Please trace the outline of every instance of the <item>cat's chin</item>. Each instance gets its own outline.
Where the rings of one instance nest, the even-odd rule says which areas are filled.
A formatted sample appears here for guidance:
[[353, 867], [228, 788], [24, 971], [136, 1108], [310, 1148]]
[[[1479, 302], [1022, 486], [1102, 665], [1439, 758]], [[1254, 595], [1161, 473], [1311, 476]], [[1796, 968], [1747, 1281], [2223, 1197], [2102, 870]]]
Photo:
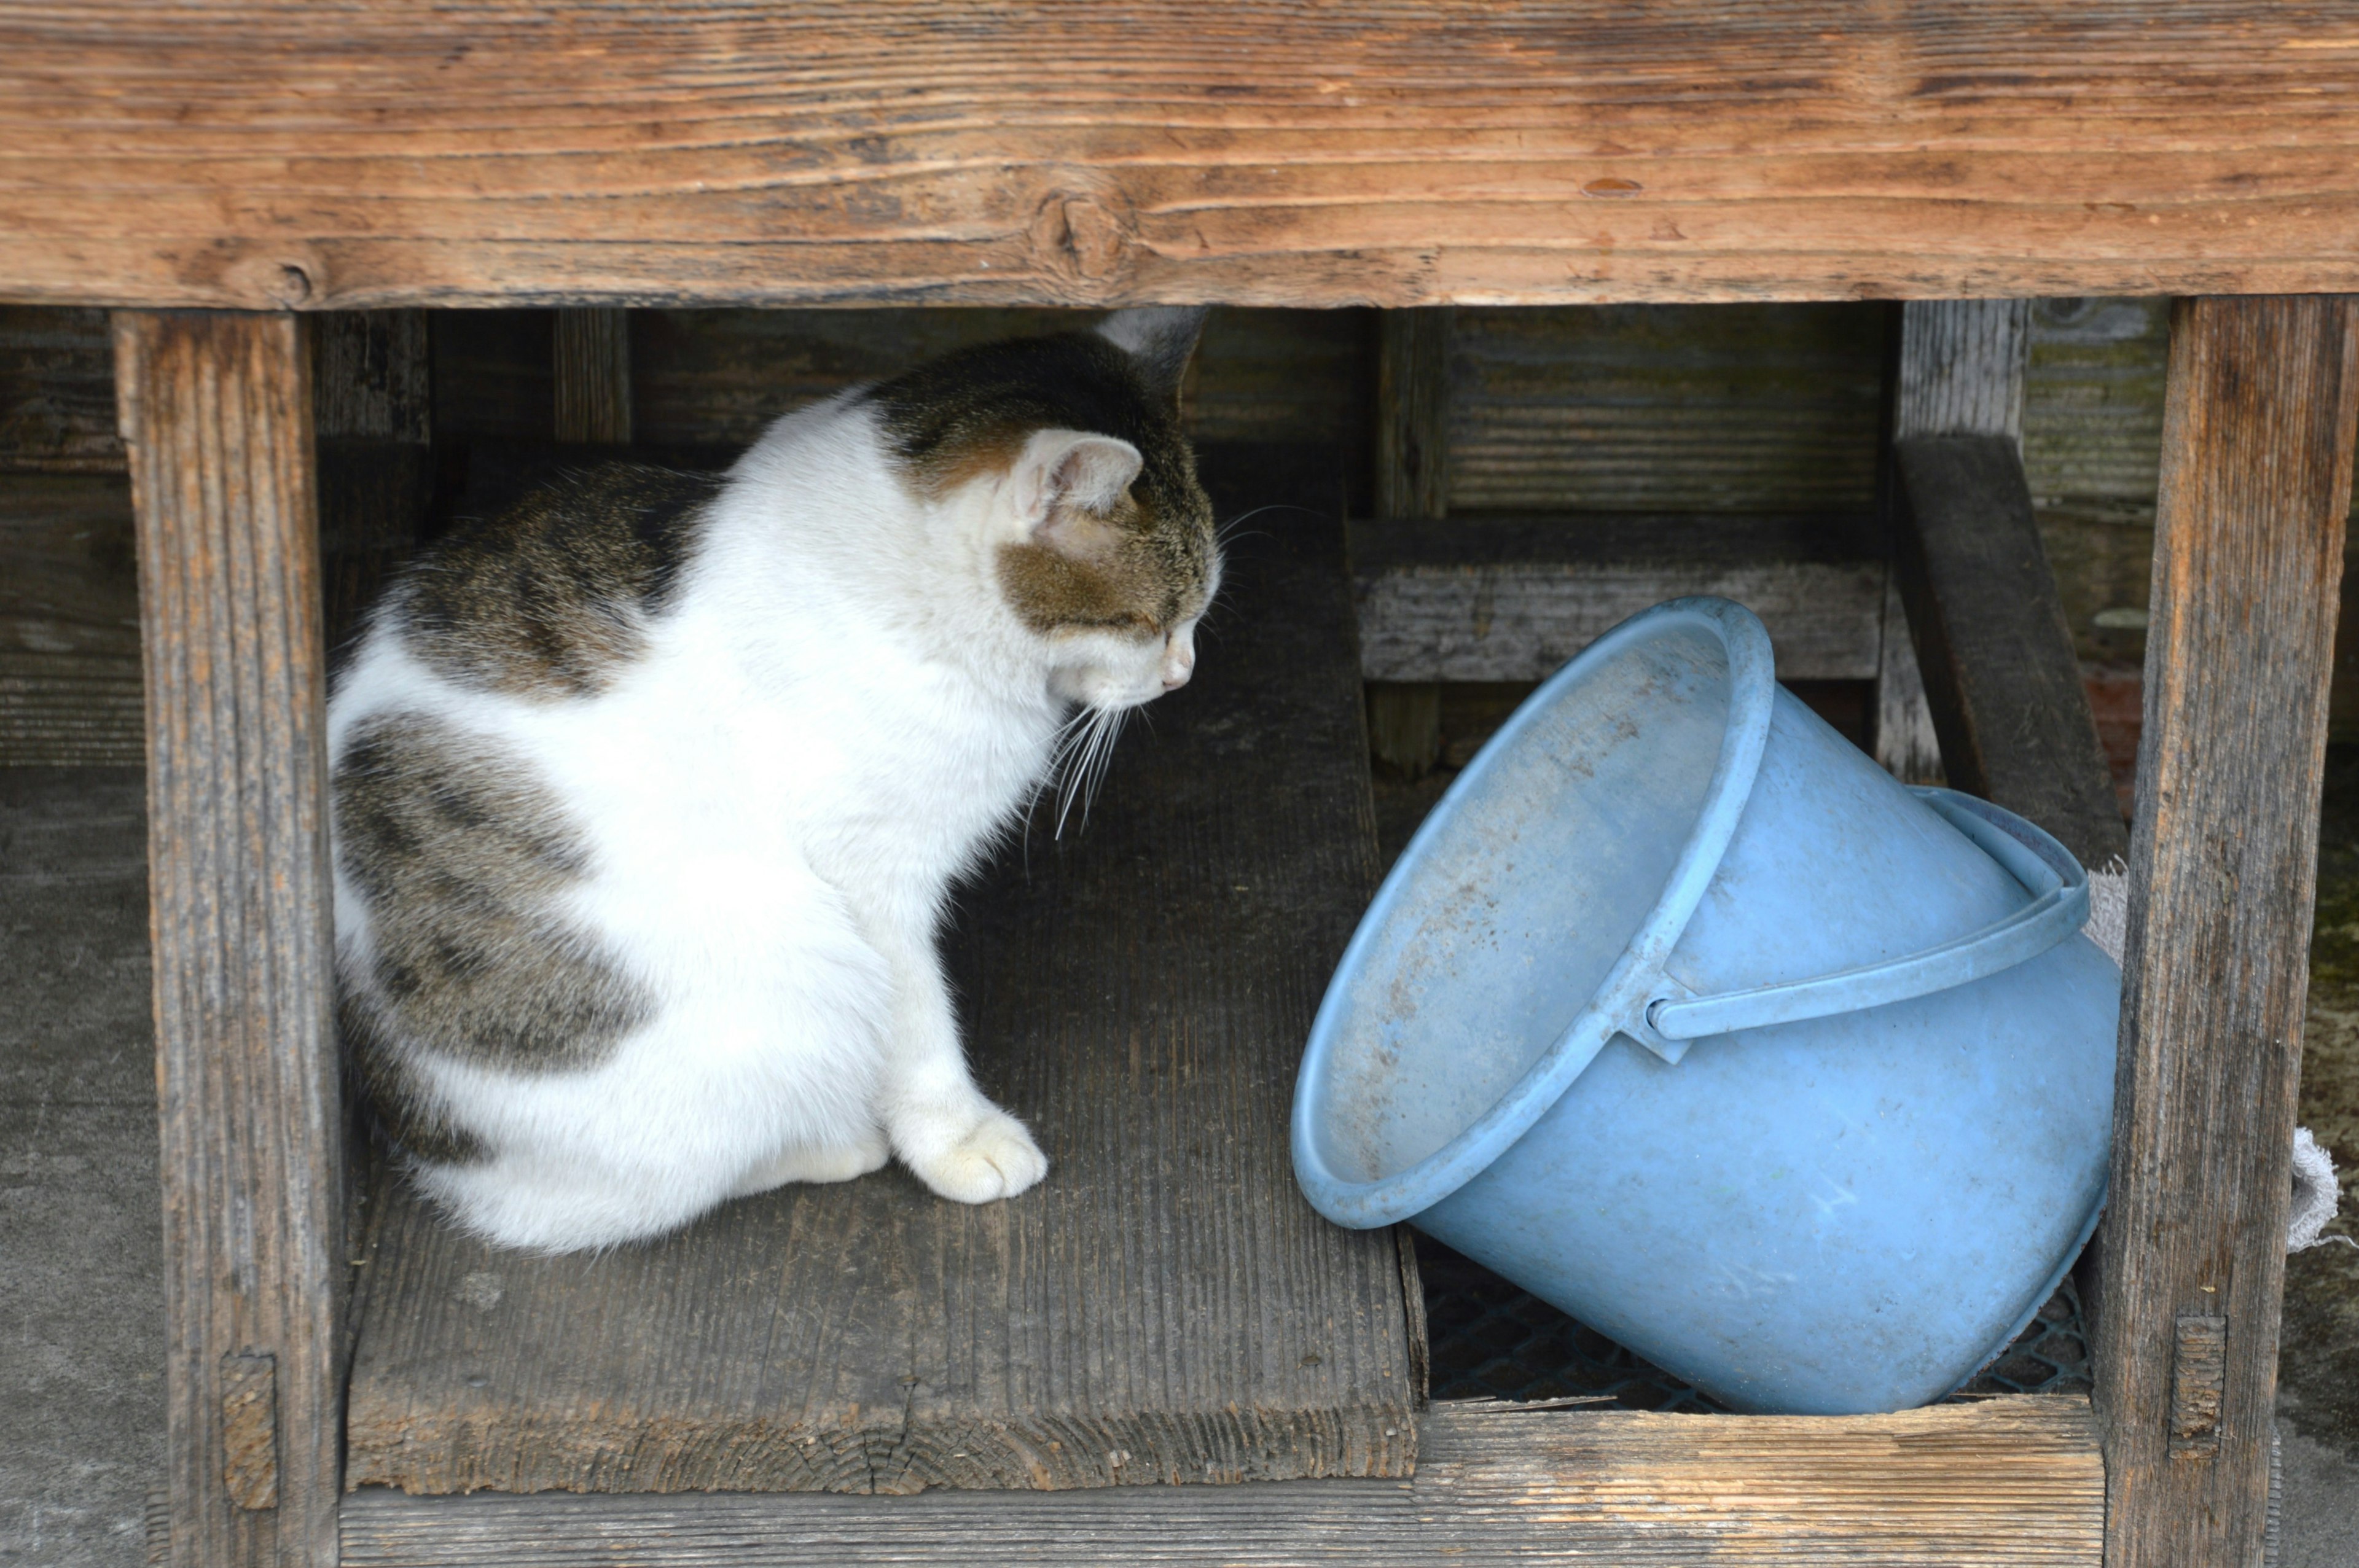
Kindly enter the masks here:
[[1049, 678], [1050, 691], [1060, 699], [1095, 712], [1124, 711], [1138, 708], [1165, 694], [1166, 687], [1159, 678], [1151, 676], [1145, 681], [1129, 680], [1100, 671], [1059, 671]]

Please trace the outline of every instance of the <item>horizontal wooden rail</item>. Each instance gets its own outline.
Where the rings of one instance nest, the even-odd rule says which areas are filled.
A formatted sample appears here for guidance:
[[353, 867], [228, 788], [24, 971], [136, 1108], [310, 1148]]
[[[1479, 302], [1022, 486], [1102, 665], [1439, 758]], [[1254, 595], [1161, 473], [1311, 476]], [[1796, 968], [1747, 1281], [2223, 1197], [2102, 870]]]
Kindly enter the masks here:
[[1324, 306], [2350, 290], [2359, 287], [2359, 101], [2347, 91], [2359, 38], [2340, 1], [1904, 0], [1867, 9], [1832, 0], [1665, 0], [1638, 8], [1594, 0], [1374, 0], [1348, 6], [1259, 0], [892, 4], [509, 3], [193, 5], [153, 0], [0, 3], [0, 298], [28, 302], [309, 308], [435, 304], [1114, 303], [1161, 298]]
[[1745, 1565], [2088, 1565], [2100, 1562], [2104, 1481], [2088, 1403], [2078, 1398], [2016, 1397], [1880, 1416], [1847, 1418], [1677, 1415], [1478, 1404], [1436, 1405], [1424, 1419], [1419, 1467], [1412, 1482], [1334, 1480], [989, 1494], [944, 1490], [901, 1498], [794, 1494], [409, 1497], [379, 1487], [351, 1494], [342, 1511], [343, 1568], [508, 1568], [520, 1564], [637, 1564], [729, 1568], [953, 1563], [965, 1567], [1105, 1563], [1260, 1568], [1309, 1564], [1418, 1568], [1448, 1562]]
[[1878, 671], [1887, 567], [1866, 516], [1631, 516], [1353, 523], [1348, 534], [1364, 678], [1382, 682], [1540, 680], [1619, 622], [1669, 598], [1711, 593], [1743, 602], [1762, 617], [1772, 636], [1781, 679], [1870, 680]]

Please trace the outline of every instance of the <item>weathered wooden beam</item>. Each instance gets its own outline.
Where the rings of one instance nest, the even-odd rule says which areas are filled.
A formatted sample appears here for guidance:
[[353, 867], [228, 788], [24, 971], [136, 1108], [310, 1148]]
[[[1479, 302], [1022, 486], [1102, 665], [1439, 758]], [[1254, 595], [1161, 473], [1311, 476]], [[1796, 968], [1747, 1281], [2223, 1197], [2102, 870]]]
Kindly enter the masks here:
[[628, 311], [613, 308], [565, 308], [554, 312], [554, 437], [560, 443], [627, 445], [633, 435], [633, 404]]
[[474, 1568], [625, 1563], [660, 1568], [848, 1568], [860, 1564], [957, 1564], [962, 1568], [1125, 1562], [1174, 1568], [1303, 1568], [1313, 1563], [1422, 1568], [1440, 1563], [1792, 1565], [1840, 1564], [2097, 1568], [2103, 1531], [2104, 1477], [2089, 1407], [2081, 1399], [2014, 1397], [1880, 1416], [1791, 1418], [1680, 1415], [1461, 1403], [1435, 1405], [1423, 1420], [1418, 1474], [1408, 1483], [1341, 1480], [991, 1495], [939, 1491], [906, 1498], [731, 1494], [678, 1498], [560, 1495], [414, 1498], [377, 1487], [356, 1492], [345, 1505], [344, 1568]]
[[2359, 415], [2359, 299], [2310, 297], [2181, 300], [2174, 310], [2131, 874], [2110, 1210], [2101, 1239], [2107, 1299], [2096, 1325], [2094, 1372], [2106, 1443], [2108, 1568], [2250, 1568], [2262, 1563], [2293, 1124], [2304, 1016], [2331, 656]]
[[280, 0], [222, 8], [116, 0], [60, 5], [0, 7], [0, 295], [33, 302], [319, 308], [433, 304], [1116, 303], [1157, 299], [1321, 305], [2038, 296], [2358, 287], [2358, 124], [2339, 0], [2226, 0], [2196, 12], [2158, 0], [1908, 0], [1868, 12], [1830, 0], [1670, 0], [1638, 10], [1578, 0], [1303, 6], [1278, 0], [1133, 0], [1121, 5], [974, 8], [958, 0], [851, 8], [797, 5], [317, 5]]
[[430, 499], [433, 482], [431, 379], [427, 316], [423, 310], [321, 313], [315, 324], [314, 405], [318, 443], [321, 548], [326, 643], [332, 650], [344, 643], [386, 577], [417, 545]]
[[[1394, 520], [1439, 520], [1449, 514], [1451, 465], [1449, 355], [1454, 313], [1448, 306], [1381, 313], [1375, 395], [1376, 515]], [[1440, 689], [1431, 677], [1375, 678], [1367, 690], [1367, 712], [1372, 754], [1411, 780], [1429, 773], [1441, 758]]]
[[1879, 666], [1886, 571], [1870, 517], [1637, 516], [1455, 520], [1441, 527], [1389, 522], [1354, 522], [1348, 531], [1364, 676], [1371, 681], [1525, 681], [1543, 678], [1614, 624], [1666, 599], [1693, 593], [1723, 594], [1760, 613], [1771, 633], [1783, 679], [1874, 679]]
[[342, 1118], [331, 1009], [330, 892], [324, 806], [323, 677], [312, 466], [313, 416], [306, 323], [289, 316], [120, 313], [114, 322], [118, 399], [136, 512], [148, 741], [151, 922], [164, 1196], [170, 1561], [174, 1568], [328, 1568], [336, 1562], [341, 1425]]
[[1905, 308], [1889, 492], [1898, 579], [1944, 771], [1951, 784], [2017, 811], [2049, 830], [2087, 865], [2106, 866], [2126, 850], [2126, 838], [2057, 589], [2038, 531], [2018, 448], [2028, 309], [2021, 301], [1911, 302]]

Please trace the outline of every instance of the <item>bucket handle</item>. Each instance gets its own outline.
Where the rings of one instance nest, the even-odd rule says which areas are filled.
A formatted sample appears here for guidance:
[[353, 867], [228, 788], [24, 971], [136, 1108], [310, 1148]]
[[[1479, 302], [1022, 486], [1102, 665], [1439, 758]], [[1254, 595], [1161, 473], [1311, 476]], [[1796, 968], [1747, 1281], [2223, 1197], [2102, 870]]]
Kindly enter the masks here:
[[1913, 792], [2032, 892], [2032, 902], [1984, 929], [1914, 954], [1811, 979], [1699, 997], [1666, 974], [1626, 1033], [1675, 1062], [1693, 1039], [1872, 1008], [1933, 993], [1980, 979], [2036, 957], [2082, 930], [2090, 914], [2086, 873], [2076, 859], [2048, 833], [2015, 814], [1980, 799], [1946, 789], [1912, 786]]

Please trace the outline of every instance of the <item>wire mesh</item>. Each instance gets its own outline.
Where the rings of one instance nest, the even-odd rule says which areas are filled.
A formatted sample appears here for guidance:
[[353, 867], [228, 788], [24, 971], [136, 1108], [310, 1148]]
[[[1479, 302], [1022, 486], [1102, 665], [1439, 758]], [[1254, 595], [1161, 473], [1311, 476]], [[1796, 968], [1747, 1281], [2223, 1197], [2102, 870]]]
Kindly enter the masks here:
[[[1677, 1411], [1721, 1411], [1723, 1408], [1696, 1389], [1447, 1247], [1419, 1234], [1415, 1242], [1425, 1291], [1432, 1398], [1437, 1400], [1484, 1398], [1527, 1400], [1580, 1396], [1609, 1396], [1626, 1408]], [[1964, 1386], [1962, 1394], [2087, 1392], [2090, 1388], [2088, 1349], [2078, 1292], [2069, 1277], [2005, 1353]]]

